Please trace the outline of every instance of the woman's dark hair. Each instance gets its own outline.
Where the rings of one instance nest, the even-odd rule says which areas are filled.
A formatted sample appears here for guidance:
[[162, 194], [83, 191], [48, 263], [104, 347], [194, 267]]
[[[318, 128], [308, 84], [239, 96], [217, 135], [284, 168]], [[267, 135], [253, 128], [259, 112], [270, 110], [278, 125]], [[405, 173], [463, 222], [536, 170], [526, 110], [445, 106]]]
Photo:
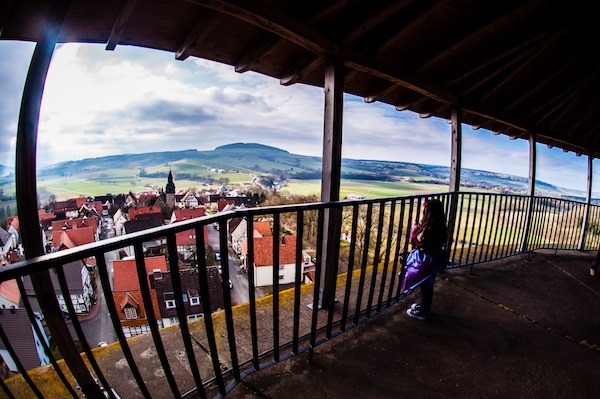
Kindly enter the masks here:
[[423, 205], [423, 216], [415, 232], [415, 237], [418, 237], [418, 247], [422, 248], [426, 251], [430, 250], [434, 251], [443, 248], [446, 243], [447, 232], [446, 221], [446, 217], [444, 211], [444, 207], [442, 202], [436, 199], [427, 200]]

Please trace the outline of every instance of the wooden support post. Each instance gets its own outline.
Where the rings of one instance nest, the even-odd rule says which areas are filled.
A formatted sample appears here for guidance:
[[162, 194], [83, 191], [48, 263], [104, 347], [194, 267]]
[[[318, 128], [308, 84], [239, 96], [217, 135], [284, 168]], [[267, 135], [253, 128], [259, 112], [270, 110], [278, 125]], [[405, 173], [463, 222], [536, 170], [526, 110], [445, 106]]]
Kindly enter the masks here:
[[[339, 201], [341, 169], [342, 130], [343, 110], [343, 93], [344, 71], [343, 63], [340, 59], [331, 57], [326, 60], [324, 88], [325, 105], [324, 114], [324, 126], [322, 169], [321, 202]], [[321, 273], [321, 300], [318, 306], [328, 306], [331, 301], [335, 301], [335, 283], [338, 269], [339, 253], [340, 208], [325, 210], [323, 251]]]
[[529, 199], [527, 207], [524, 231], [520, 245], [519, 252], [526, 252], [528, 248], [529, 231], [530, 232], [533, 213], [533, 205], [535, 194], [536, 168], [537, 159], [535, 134], [531, 133], [529, 139], [529, 184], [528, 191]]
[[[17, 205], [22, 239], [26, 258], [30, 259], [44, 254], [38, 214], [36, 170], [37, 137], [41, 104], [46, 77], [62, 23], [70, 5], [71, 0], [56, 0], [50, 9], [45, 26], [35, 47], [23, 92], [17, 130], [15, 173]], [[75, 345], [61, 313], [48, 270], [32, 274], [31, 279], [37, 299], [53, 338], [71, 372], [88, 398], [105, 398], [86, 366]]]
[[452, 134], [451, 143], [451, 159], [449, 183], [449, 191], [451, 192], [448, 219], [448, 237], [446, 247], [447, 254], [450, 254], [452, 243], [452, 239], [454, 235], [454, 229], [456, 224], [458, 197], [458, 193], [460, 189], [461, 155], [462, 155], [462, 112], [460, 109], [454, 108], [451, 115]]
[[592, 195], [593, 175], [593, 158], [592, 153], [588, 154], [587, 187], [586, 203], [585, 208], [582, 224], [579, 242], [578, 245], [578, 250], [584, 250], [587, 230], [588, 229], [590, 208]]

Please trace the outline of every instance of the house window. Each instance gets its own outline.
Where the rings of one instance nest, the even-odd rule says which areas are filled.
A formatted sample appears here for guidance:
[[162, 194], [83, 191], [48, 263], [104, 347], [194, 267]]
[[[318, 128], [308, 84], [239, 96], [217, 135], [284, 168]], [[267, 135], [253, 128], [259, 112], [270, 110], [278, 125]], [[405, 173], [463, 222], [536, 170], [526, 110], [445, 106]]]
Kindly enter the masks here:
[[137, 312], [135, 308], [131, 307], [126, 307], [124, 310], [125, 315], [126, 319], [137, 319]]
[[190, 305], [194, 306], [199, 305], [200, 305], [200, 298], [198, 297], [190, 297]]
[[171, 317], [170, 319], [170, 323], [173, 325], [174, 324], [179, 324], [179, 321], [178, 317]]
[[278, 276], [279, 280], [284, 280], [284, 275], [280, 275]]
[[165, 302], [167, 310], [168, 309], [174, 308], [176, 307], [175, 300], [166, 300]]
[[282, 265], [280, 265], [279, 268], [279, 270], [284, 270], [284, 266]]
[[190, 321], [194, 320], [203, 316], [203, 313], [198, 314], [192, 315], [187, 316], [187, 320]]

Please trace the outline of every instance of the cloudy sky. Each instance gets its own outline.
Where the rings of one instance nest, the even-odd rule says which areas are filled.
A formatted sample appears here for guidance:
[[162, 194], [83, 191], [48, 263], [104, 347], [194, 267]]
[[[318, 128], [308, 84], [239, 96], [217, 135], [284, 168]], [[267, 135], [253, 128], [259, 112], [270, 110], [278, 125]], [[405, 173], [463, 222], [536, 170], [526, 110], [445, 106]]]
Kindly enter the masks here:
[[[282, 87], [277, 80], [250, 72], [242, 74], [235, 73], [233, 67], [204, 60], [192, 59], [176, 61], [173, 54], [118, 45], [115, 51], [105, 51], [103, 45], [69, 45], [58, 46], [54, 55], [45, 87], [38, 137], [38, 165], [107, 155], [189, 149], [210, 150], [220, 145], [236, 142], [255, 142], [275, 146], [293, 153], [322, 156], [323, 89], [300, 85]], [[422, 119], [409, 111], [397, 112], [391, 106], [379, 103], [367, 104], [360, 98], [346, 95], [344, 108], [343, 156], [349, 158], [402, 161], [449, 166], [451, 125], [437, 118]], [[13, 167], [17, 122], [22, 90], [33, 49], [32, 43], [0, 41], [0, 164]], [[463, 131], [463, 167], [528, 176], [528, 142], [465, 127]], [[587, 158], [538, 145], [538, 179], [562, 187], [586, 190]]]

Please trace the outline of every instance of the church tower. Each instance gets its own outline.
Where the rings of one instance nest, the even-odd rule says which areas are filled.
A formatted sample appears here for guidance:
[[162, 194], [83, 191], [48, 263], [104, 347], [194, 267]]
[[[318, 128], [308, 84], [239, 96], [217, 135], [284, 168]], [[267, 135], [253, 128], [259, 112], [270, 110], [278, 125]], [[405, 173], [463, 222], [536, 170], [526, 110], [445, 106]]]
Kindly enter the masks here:
[[168, 182], [165, 189], [166, 199], [166, 203], [168, 207], [173, 208], [175, 204], [175, 186], [173, 182], [173, 176], [171, 170], [170, 171], [168, 177]]

